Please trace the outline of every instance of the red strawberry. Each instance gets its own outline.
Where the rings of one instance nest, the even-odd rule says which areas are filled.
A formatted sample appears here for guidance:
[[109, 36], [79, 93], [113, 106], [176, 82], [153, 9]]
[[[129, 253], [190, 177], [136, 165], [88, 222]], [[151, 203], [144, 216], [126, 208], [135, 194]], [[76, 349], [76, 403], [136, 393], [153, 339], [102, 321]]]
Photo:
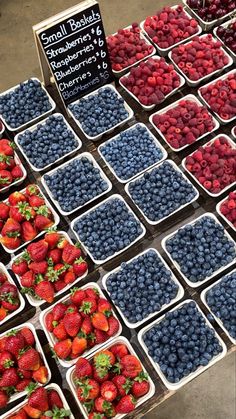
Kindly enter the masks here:
[[25, 342], [27, 346], [34, 346], [35, 344], [35, 338], [33, 332], [27, 327], [23, 327], [20, 331], [21, 334], [24, 338]]
[[5, 187], [11, 184], [13, 180], [12, 177], [11, 172], [10, 172], [7, 170], [0, 170], [0, 189]]
[[[28, 417], [26, 413], [23, 408], [21, 409], [19, 409], [21, 410], [12, 416], [8, 418], [10, 419], [27, 419]], [[32, 415], [31, 417], [33, 417]]]
[[85, 297], [86, 299], [86, 295], [85, 291], [76, 287], [75, 287], [70, 290], [71, 296], [70, 294], [70, 299], [75, 305], [79, 306], [82, 302]]
[[32, 261], [36, 262], [40, 262], [44, 260], [45, 260], [47, 254], [48, 248], [48, 243], [43, 239], [35, 243], [29, 244], [27, 248], [27, 250], [29, 254]]
[[148, 393], [150, 386], [150, 385], [148, 381], [148, 375], [142, 371], [141, 372], [134, 380], [134, 382], [132, 386], [131, 391], [134, 397], [137, 398], [141, 397]]
[[45, 366], [41, 366], [35, 371], [34, 371], [32, 376], [35, 381], [39, 383], [44, 384], [48, 381], [48, 371], [46, 367]]
[[28, 387], [31, 382], [31, 379], [23, 378], [24, 379], [20, 380], [16, 386], [16, 390], [19, 392], [23, 391], [27, 388], [25, 387]]
[[99, 297], [97, 305], [98, 303], [97, 309], [98, 311], [104, 313], [105, 315], [109, 315], [111, 313], [112, 307], [108, 300], [107, 300], [104, 298], [100, 298]]
[[58, 243], [57, 244], [57, 248], [62, 249], [64, 249], [67, 245], [69, 243], [67, 239], [65, 237], [61, 237]]
[[99, 291], [95, 288], [88, 288], [84, 291], [86, 292], [86, 296], [89, 298], [92, 298], [96, 300], [99, 298]]
[[112, 380], [113, 382], [116, 386], [118, 390], [120, 396], [124, 396], [129, 393], [130, 390], [132, 386], [132, 381], [128, 378], [127, 378], [122, 375], [116, 375]]
[[11, 267], [13, 272], [17, 275], [21, 276], [25, 274], [28, 270], [28, 265], [26, 261], [20, 258], [17, 258], [13, 263]]
[[77, 378], [92, 377], [92, 371], [93, 373], [92, 367], [89, 361], [85, 358], [81, 357], [82, 358], [79, 358], [75, 365], [75, 374]]
[[27, 200], [26, 196], [22, 193], [17, 191], [12, 193], [11, 193], [8, 198], [9, 203], [11, 206], [15, 206], [20, 202], [26, 202]]
[[6, 203], [2, 202], [0, 202], [0, 219], [5, 220], [9, 217], [9, 214], [10, 208]]
[[21, 179], [23, 177], [23, 173], [22, 169], [20, 165], [16, 165], [11, 172], [12, 177], [14, 180], [19, 179]]
[[7, 139], [1, 139], [0, 142], [0, 153], [4, 154], [8, 156], [13, 156], [14, 154], [15, 144], [9, 140]]
[[36, 371], [40, 366], [40, 358], [39, 354], [37, 350], [33, 348], [30, 348], [24, 352], [18, 359], [18, 365], [20, 369], [23, 369], [32, 371]]
[[121, 414], [128, 413], [132, 412], [135, 408], [136, 401], [135, 400], [132, 395], [126, 395], [120, 399], [115, 409], [117, 414]]
[[59, 408], [59, 409], [63, 408], [63, 403], [59, 395], [56, 390], [52, 389], [47, 392], [48, 398], [49, 408], [52, 409], [55, 407]]
[[4, 408], [7, 404], [9, 399], [9, 397], [5, 391], [1, 390], [0, 391], [0, 408]]
[[19, 212], [23, 217], [23, 219], [28, 221], [35, 218], [36, 213], [34, 209], [32, 207], [31, 208], [27, 202], [19, 202], [17, 206], [19, 210]]
[[45, 319], [45, 324], [46, 328], [49, 332], [53, 332], [54, 327], [53, 324], [53, 316], [51, 312], [50, 312], [46, 314]]
[[35, 219], [34, 222], [35, 227], [38, 231], [42, 231], [47, 229], [51, 227], [54, 223], [54, 221], [53, 221], [47, 217], [43, 215], [39, 214], [38, 214]]
[[18, 376], [22, 379], [24, 378], [31, 379], [33, 374], [33, 372], [29, 370], [25, 370], [23, 369], [17, 368], [17, 372]]
[[19, 378], [18, 376], [15, 368], [13, 367], [11, 368], [5, 369], [2, 374], [0, 381], [0, 388], [12, 386], [17, 386], [15, 385], [19, 382]]
[[25, 341], [23, 336], [20, 333], [13, 330], [11, 330], [6, 339], [4, 346], [4, 350], [8, 351], [17, 357], [19, 353], [19, 351], [23, 349], [25, 345]]
[[54, 249], [57, 245], [61, 237], [59, 233], [55, 231], [51, 231], [47, 233], [46, 233], [44, 237], [44, 240], [48, 243], [49, 247], [49, 249]]
[[37, 185], [33, 184], [29, 184], [26, 188], [25, 194], [29, 197], [33, 195], [37, 195], [41, 192], [40, 191]]
[[77, 336], [73, 339], [72, 346], [72, 351], [71, 356], [73, 358], [71, 359], [76, 358], [84, 353], [87, 348], [88, 344], [88, 343], [85, 337], [81, 337]]
[[97, 398], [99, 394], [100, 390], [99, 384], [94, 380], [89, 378], [80, 382], [79, 387], [77, 390], [77, 395], [79, 400], [83, 402], [84, 401], [89, 400], [93, 400]]
[[4, 371], [4, 369], [7, 369], [13, 366], [14, 364], [14, 359], [13, 354], [7, 351], [4, 351], [0, 353], [0, 371]]
[[62, 254], [60, 249], [56, 248], [57, 249], [53, 249], [49, 251], [47, 257], [52, 260], [53, 264], [58, 264], [61, 260], [61, 254]]
[[94, 367], [93, 373], [93, 377], [98, 383], [102, 383], [109, 380], [110, 376], [109, 378], [109, 373], [108, 369], [106, 372], [106, 370], [102, 371], [102, 374], [101, 371], [97, 371]]
[[[112, 403], [107, 401], [106, 401], [104, 397], [98, 397], [95, 401], [94, 407], [95, 405], [95, 410], [99, 412], [99, 415], [103, 416], [100, 414], [105, 413], [103, 414], [107, 415], [102, 417], [112, 417], [116, 415], [114, 407]], [[96, 416], [95, 417], [96, 419]]]
[[18, 298], [10, 297], [12, 296], [8, 296], [4, 298], [6, 299], [2, 301], [2, 307], [8, 311], [12, 312], [16, 310], [19, 306], [20, 303]]
[[129, 352], [125, 344], [114, 344], [114, 345], [110, 347], [110, 351], [118, 358], [120, 359], [126, 355], [130, 354], [129, 353]]
[[0, 270], [0, 285], [4, 284], [3, 283], [7, 281], [7, 276], [3, 273], [4, 272]]
[[9, 216], [15, 220], [20, 223], [25, 219], [21, 212], [20, 211], [18, 207], [19, 206], [12, 206], [10, 209]]
[[94, 330], [95, 338], [95, 342], [96, 344], [100, 344], [104, 342], [108, 339], [108, 336], [106, 332], [96, 329]]
[[54, 290], [53, 285], [49, 282], [44, 280], [40, 282], [35, 286], [35, 294], [39, 296], [42, 299], [49, 303], [53, 302], [54, 298]]
[[47, 272], [48, 264], [46, 261], [42, 261], [40, 262], [33, 262], [29, 264], [29, 269], [33, 271], [36, 274], [40, 274], [44, 275]]
[[97, 312], [93, 314], [92, 319], [92, 324], [94, 328], [101, 330], [105, 332], [107, 332], [109, 330], [109, 326], [108, 321], [106, 317], [103, 313], [102, 313]]
[[[93, 413], [89, 413], [88, 418], [89, 419], [106, 419], [106, 417], [103, 413], [91, 412]], [[111, 417], [113, 416], [108, 416]]]
[[[81, 304], [80, 311], [86, 314], [91, 314], [95, 312], [97, 308], [97, 304], [95, 299], [90, 297], [86, 297], [82, 302]], [[86, 293], [87, 295], [87, 292]]]
[[76, 277], [72, 269], [69, 269], [66, 273], [64, 277], [64, 281], [67, 285], [73, 283], [75, 281]]
[[54, 336], [58, 339], [57, 340], [61, 341], [66, 339], [67, 338], [67, 334], [63, 321], [59, 321], [61, 322], [57, 325], [55, 327], [53, 330], [53, 332]]
[[111, 369], [115, 362], [115, 358], [113, 354], [108, 350], [101, 350], [94, 355], [93, 359], [94, 367], [97, 372], [98, 376], [102, 378], [107, 375], [108, 371]]
[[45, 202], [44, 198], [43, 198], [38, 195], [32, 195], [30, 196], [29, 197], [29, 203], [31, 207], [37, 208], [44, 205], [45, 203]]
[[40, 410], [36, 409], [35, 409], [27, 404], [24, 407], [23, 405], [23, 409], [26, 413], [27, 415], [27, 419], [28, 417], [38, 419], [36, 418], [41, 418], [41, 416], [42, 412]]
[[117, 395], [117, 389], [115, 385], [112, 381], [107, 381], [103, 383], [102, 382], [101, 389], [101, 396], [107, 401], [111, 402], [116, 399]]
[[63, 280], [66, 274], [67, 266], [62, 264], [63, 263], [59, 263], [55, 265], [54, 264], [53, 272], [52, 270], [52, 275], [55, 276], [56, 274], [56, 282], [58, 279]]
[[107, 331], [107, 335], [110, 337], [115, 335], [118, 332], [119, 328], [119, 321], [113, 316], [109, 317], [108, 320], [109, 330]]
[[49, 408], [48, 400], [47, 391], [46, 389], [42, 387], [38, 387], [35, 391], [32, 392], [28, 399], [28, 405], [43, 412], [47, 411]]
[[8, 218], [3, 227], [1, 233], [3, 236], [12, 237], [17, 237], [20, 235], [21, 229], [21, 225], [16, 221], [12, 218]]
[[63, 250], [62, 255], [62, 259], [64, 262], [65, 263], [72, 265], [77, 258], [80, 258], [81, 254], [81, 250], [79, 248], [72, 244], [68, 243]]
[[89, 335], [91, 332], [92, 334], [93, 328], [92, 323], [90, 318], [88, 317], [86, 318], [84, 318], [82, 322], [81, 329], [81, 330], [84, 334]]
[[6, 237], [1, 237], [0, 240], [1, 244], [7, 248], [11, 250], [17, 249], [21, 244], [21, 242], [20, 238], [16, 237], [10, 237], [4, 236]]
[[128, 354], [121, 358], [123, 359], [120, 360], [121, 370], [123, 375], [130, 378], [134, 378], [139, 375], [139, 374], [142, 370], [142, 367], [140, 362], [137, 358], [136, 356]]
[[60, 359], [64, 359], [68, 358], [71, 352], [72, 344], [72, 343], [71, 339], [65, 339], [65, 340], [57, 342], [54, 346], [54, 350], [56, 354]]
[[8, 163], [8, 170], [11, 171], [13, 170], [16, 165], [15, 159], [12, 157], [10, 157]]
[[0, 300], [1, 298], [3, 299], [8, 297], [9, 296], [15, 298], [17, 297], [17, 287], [13, 284], [12, 284], [7, 281], [8, 282], [4, 282], [0, 287]]
[[67, 310], [67, 311], [64, 317], [63, 321], [65, 328], [66, 331], [69, 336], [74, 337], [77, 335], [80, 329], [82, 323], [82, 319], [80, 314], [77, 312], [71, 312]]
[[62, 319], [64, 317], [66, 310], [67, 312], [67, 307], [64, 303], [60, 302], [53, 307], [52, 312], [53, 319], [54, 321], [58, 321]]
[[32, 225], [30, 221], [24, 221], [22, 224], [22, 232], [21, 236], [23, 241], [25, 242], [32, 241], [37, 235], [38, 234], [36, 230], [33, 225]]
[[3, 170], [7, 170], [11, 171], [10, 166], [11, 165], [10, 160], [12, 159], [11, 157], [6, 155], [2, 153], [0, 153], [0, 171]]
[[73, 270], [76, 277], [80, 277], [86, 273], [88, 269], [88, 266], [86, 261], [85, 261], [81, 258], [78, 259], [77, 258], [73, 265]]
[[35, 274], [31, 271], [28, 271], [24, 274], [23, 274], [20, 280], [23, 287], [30, 288], [34, 285], [35, 278]]

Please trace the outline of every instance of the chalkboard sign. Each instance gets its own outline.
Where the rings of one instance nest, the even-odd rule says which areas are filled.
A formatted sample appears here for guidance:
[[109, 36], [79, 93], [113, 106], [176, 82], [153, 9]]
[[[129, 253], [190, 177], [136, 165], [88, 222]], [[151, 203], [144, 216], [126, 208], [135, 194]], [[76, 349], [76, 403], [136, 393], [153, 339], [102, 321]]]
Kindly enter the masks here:
[[61, 97], [66, 106], [73, 101], [81, 97], [103, 85], [112, 81], [113, 77], [112, 72], [101, 15], [98, 3], [94, 0], [87, 0], [33, 27], [37, 43], [41, 66], [44, 78], [48, 78], [45, 74], [45, 58], [49, 66]]

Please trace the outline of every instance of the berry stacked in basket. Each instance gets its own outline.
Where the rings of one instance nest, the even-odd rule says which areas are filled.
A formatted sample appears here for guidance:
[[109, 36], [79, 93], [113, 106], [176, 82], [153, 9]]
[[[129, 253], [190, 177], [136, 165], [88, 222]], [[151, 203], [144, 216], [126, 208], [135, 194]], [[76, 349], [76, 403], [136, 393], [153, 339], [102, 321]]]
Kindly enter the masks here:
[[236, 191], [232, 191], [234, 192], [230, 192], [228, 197], [224, 200], [220, 206], [220, 211], [229, 222], [236, 228]]
[[230, 22], [230, 23], [227, 27], [221, 26], [218, 27], [216, 31], [217, 35], [228, 48], [235, 54], [236, 54], [236, 21], [232, 22]]
[[223, 17], [227, 14], [234, 11], [236, 7], [236, 3], [235, 0], [226, 0], [222, 1], [216, 0], [187, 0], [187, 4], [190, 8], [194, 10], [203, 21], [207, 22], [211, 22], [218, 19]]
[[13, 284], [9, 282], [7, 276], [1, 268], [1, 265], [0, 267], [0, 322], [5, 319], [8, 315], [12, 313], [18, 309], [20, 305], [19, 293], [17, 287]]
[[0, 190], [10, 185], [23, 178], [24, 174], [22, 169], [20, 163], [16, 157], [14, 151], [14, 144], [7, 139], [0, 139]]

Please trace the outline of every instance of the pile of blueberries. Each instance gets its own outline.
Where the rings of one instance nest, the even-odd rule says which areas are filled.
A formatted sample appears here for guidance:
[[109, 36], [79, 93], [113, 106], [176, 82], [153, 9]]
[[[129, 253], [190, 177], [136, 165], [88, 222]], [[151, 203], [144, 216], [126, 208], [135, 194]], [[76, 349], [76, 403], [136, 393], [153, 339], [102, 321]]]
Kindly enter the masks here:
[[104, 88], [100, 88], [96, 94], [92, 94], [85, 98], [80, 99], [79, 102], [70, 104], [69, 107], [74, 116], [80, 123], [85, 133], [91, 137], [94, 137], [99, 135], [110, 129], [120, 123], [128, 117], [128, 113], [124, 105], [124, 99], [119, 96], [112, 88], [106, 87]]
[[166, 161], [153, 169], [149, 172], [144, 174], [138, 179], [131, 182], [128, 188], [131, 196], [135, 203], [150, 221], [155, 222], [160, 220], [168, 216], [182, 206], [192, 201], [197, 194], [196, 190], [180, 171], [176, 170], [172, 163]]
[[156, 251], [151, 249], [128, 263], [122, 263], [119, 270], [108, 277], [106, 282], [108, 291], [113, 301], [120, 309], [130, 323], [135, 323], [141, 321], [151, 314], [160, 311], [164, 305], [168, 304], [176, 297], [178, 290], [178, 285], [173, 281], [171, 271], [166, 268]]
[[44, 175], [45, 181], [54, 199], [57, 200], [61, 208], [65, 212], [70, 212], [82, 206], [99, 195], [103, 194], [108, 188], [108, 183], [101, 175], [101, 170], [94, 166], [93, 162], [86, 157], [78, 158], [74, 159], [63, 167], [59, 168], [49, 175]]
[[78, 142], [72, 130], [68, 128], [62, 115], [51, 115], [43, 123], [39, 123], [34, 131], [27, 130], [20, 134], [18, 138], [19, 143], [30, 162], [34, 166], [38, 169], [44, 169], [47, 165], [52, 164], [56, 161], [74, 150], [78, 147]]
[[51, 109], [52, 106], [46, 93], [41, 86], [41, 84], [38, 80], [31, 79], [21, 84], [13, 90], [7, 93], [0, 96], [0, 113], [5, 120], [8, 125], [12, 128], [17, 128], [26, 123], [40, 116]]
[[200, 367], [206, 367], [214, 357], [221, 353], [223, 349], [215, 334], [214, 330], [208, 326], [203, 316], [199, 311], [195, 302], [192, 301], [187, 303], [171, 312], [167, 313], [161, 321], [152, 327], [145, 333], [143, 338], [149, 354], [154, 361], [158, 364], [163, 374], [170, 383], [177, 383], [190, 374], [196, 371]]
[[179, 264], [181, 272], [186, 276], [188, 280], [194, 283], [202, 281], [214, 274], [219, 269], [229, 264], [235, 259], [236, 255], [235, 245], [233, 241], [226, 236], [223, 226], [214, 220], [211, 216], [205, 215], [192, 224], [188, 224], [181, 228], [171, 237], [166, 242], [166, 249], [169, 253], [172, 259]]
[[206, 294], [206, 299], [207, 303], [214, 315], [222, 321], [223, 325], [233, 339], [236, 339], [236, 271], [235, 271], [223, 277], [220, 282], [211, 288], [209, 290]]
[[100, 150], [104, 158], [114, 171], [117, 176], [123, 181], [127, 181], [141, 172], [159, 161], [163, 158], [163, 153], [154, 140], [147, 128], [140, 124], [136, 124], [134, 127], [122, 132], [112, 140], [107, 142], [100, 147]]
[[103, 203], [78, 219], [74, 226], [74, 229], [79, 236], [80, 241], [84, 244], [92, 255], [95, 260], [104, 260], [112, 256], [116, 253], [121, 251], [125, 248], [133, 243], [143, 232], [143, 228], [140, 222], [135, 218], [133, 213], [129, 210], [124, 202], [120, 198], [112, 197], [107, 201]]

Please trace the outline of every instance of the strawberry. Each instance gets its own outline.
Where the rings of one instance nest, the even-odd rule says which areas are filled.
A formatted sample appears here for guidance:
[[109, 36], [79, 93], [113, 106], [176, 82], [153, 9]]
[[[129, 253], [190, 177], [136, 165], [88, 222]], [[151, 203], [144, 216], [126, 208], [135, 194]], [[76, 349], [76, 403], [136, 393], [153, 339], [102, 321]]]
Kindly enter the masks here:
[[29, 269], [33, 271], [36, 274], [40, 274], [44, 275], [47, 272], [48, 264], [46, 261], [42, 261], [40, 262], [33, 262], [29, 264]]
[[34, 371], [32, 376], [35, 381], [39, 383], [44, 384], [48, 381], [48, 371], [46, 367], [45, 366], [41, 366], [35, 371]]
[[92, 334], [93, 328], [92, 323], [90, 318], [88, 317], [89, 318], [84, 318], [82, 322], [81, 329], [81, 330], [84, 334], [89, 335], [91, 332]]
[[0, 299], [2, 298], [3, 300], [6, 296], [6, 298], [9, 296], [15, 298], [13, 297], [17, 297], [17, 287], [13, 284], [12, 284], [7, 281], [8, 282], [4, 282], [0, 287]]
[[39, 231], [42, 231], [47, 229], [51, 227], [54, 223], [54, 221], [53, 221], [47, 217], [43, 215], [39, 214], [35, 217], [34, 224], [35, 228]]
[[48, 252], [47, 256], [49, 260], [51, 260], [53, 264], [58, 264], [61, 260], [61, 250], [56, 248], [57, 249], [53, 249]]
[[97, 308], [98, 312], [101, 312], [107, 316], [108, 315], [110, 315], [112, 308], [111, 303], [110, 305], [109, 301], [104, 298], [100, 298], [98, 299]]
[[13, 263], [11, 267], [12, 271], [17, 275], [21, 276], [25, 274], [28, 270], [28, 265], [26, 261], [20, 258], [17, 258]]
[[8, 351], [17, 357], [19, 353], [19, 351], [23, 349], [25, 345], [25, 341], [23, 336], [20, 333], [13, 330], [10, 330], [12, 331], [8, 333], [5, 343], [4, 348], [4, 350]]
[[17, 206], [20, 214], [23, 216], [23, 219], [28, 221], [35, 218], [36, 213], [34, 209], [32, 207], [31, 208], [27, 202], [19, 202]]
[[61, 250], [65, 248], [69, 242], [68, 241], [65, 237], [61, 237], [59, 240], [59, 242], [57, 244], [57, 248], [61, 249]]
[[81, 254], [81, 249], [72, 244], [68, 243], [67, 244], [63, 250], [62, 255], [62, 259], [64, 262], [65, 263], [72, 265], [77, 258], [80, 258]]
[[46, 328], [49, 332], [53, 332], [54, 327], [53, 322], [53, 316], [51, 312], [50, 312], [46, 314], [45, 319], [45, 324]]
[[23, 176], [23, 171], [20, 165], [16, 165], [11, 172], [12, 177], [14, 180], [21, 179]]
[[33, 195], [37, 195], [41, 192], [40, 191], [37, 185], [35, 184], [30, 184], [26, 187], [25, 194], [29, 197]]
[[120, 364], [122, 373], [125, 377], [134, 378], [139, 375], [139, 374], [142, 370], [142, 367], [140, 362], [137, 358], [136, 356], [128, 354], [129, 355], [125, 355], [120, 361]]
[[0, 189], [5, 187], [11, 184], [13, 180], [12, 177], [11, 172], [10, 172], [7, 170], [0, 170]]
[[32, 371], [36, 371], [40, 366], [40, 358], [39, 354], [36, 349], [32, 348], [30, 348], [24, 352], [23, 353], [18, 359], [18, 367], [21, 369], [29, 370]]
[[24, 378], [31, 379], [33, 374], [33, 372], [29, 370], [25, 370], [23, 369], [17, 368], [17, 372], [18, 376], [22, 379]]
[[3, 273], [4, 272], [0, 270], [0, 283], [1, 285], [5, 282], [7, 281], [7, 276]]
[[15, 386], [16, 386], [19, 381], [19, 378], [17, 374], [16, 370], [14, 367], [10, 367], [12, 368], [5, 369], [2, 374], [0, 381], [0, 388], [4, 387]]
[[95, 354], [93, 360], [94, 366], [99, 376], [102, 378], [107, 374], [108, 370], [110, 370], [111, 369], [115, 362], [115, 356], [108, 350], [104, 350]]
[[115, 408], [117, 414], [123, 414], [132, 412], [135, 408], [136, 401], [135, 400], [132, 395], [126, 395], [121, 398]]
[[73, 271], [73, 269], [69, 269], [66, 273], [64, 277], [64, 281], [67, 285], [73, 283], [75, 281], [76, 277]]
[[101, 373], [99, 372], [94, 368], [93, 373], [93, 377], [98, 383], [102, 383], [109, 380], [110, 376], [109, 377], [109, 372], [107, 369], [107, 373], [105, 370], [103, 374], [102, 373], [102, 378], [99, 374]]
[[150, 386], [150, 385], [148, 381], [148, 375], [142, 371], [141, 372], [134, 380], [134, 382], [132, 386], [131, 391], [134, 397], [137, 398], [141, 397], [148, 393]]
[[32, 241], [37, 235], [38, 234], [36, 230], [33, 225], [32, 225], [30, 221], [24, 221], [22, 224], [22, 232], [21, 236], [23, 241], [25, 242]]
[[47, 391], [44, 387], [38, 387], [31, 393], [28, 399], [28, 404], [29, 406], [39, 410], [43, 412], [47, 411], [49, 408], [48, 400]]
[[3, 170], [10, 170], [8, 171], [12, 170], [10, 168], [10, 161], [11, 157], [6, 155], [2, 153], [0, 153], [0, 171]]
[[9, 158], [8, 166], [8, 170], [11, 171], [13, 170], [16, 165], [15, 159], [12, 157]]
[[65, 328], [64, 323], [63, 321], [60, 321], [60, 323], [54, 327], [53, 332], [54, 336], [58, 339], [57, 340], [61, 341], [66, 339], [67, 337], [67, 333]]
[[23, 327], [20, 331], [20, 333], [24, 338], [26, 346], [34, 346], [35, 344], [35, 338], [33, 332], [27, 327]]
[[114, 408], [114, 407], [111, 402], [106, 401], [104, 397], [98, 397], [95, 401], [94, 407], [95, 405], [95, 410], [99, 412], [99, 414], [103, 413], [107, 416], [104, 417], [112, 417], [116, 415]]
[[0, 202], [0, 219], [5, 220], [9, 217], [10, 208], [6, 203], [2, 202]]
[[52, 312], [53, 319], [54, 321], [58, 321], [62, 319], [64, 317], [66, 310], [67, 312], [67, 307], [64, 303], [60, 302], [53, 307]]
[[52, 389], [47, 392], [48, 398], [49, 408], [52, 409], [55, 407], [59, 408], [59, 409], [63, 408], [63, 403], [59, 395], [56, 390]]
[[120, 396], [124, 396], [129, 393], [130, 390], [132, 386], [132, 381], [128, 378], [122, 375], [116, 375], [112, 380], [113, 382], [116, 386], [118, 390]]
[[54, 346], [54, 350], [56, 354], [59, 358], [64, 359], [68, 358], [71, 352], [72, 344], [72, 343], [71, 339], [65, 339], [65, 340], [57, 342]]
[[47, 233], [46, 233], [44, 237], [44, 240], [48, 243], [49, 247], [49, 249], [54, 249], [57, 245], [61, 237], [59, 233], [55, 231], [51, 231]]
[[76, 306], [80, 306], [80, 305], [85, 297], [86, 297], [86, 294], [84, 290], [77, 288], [79, 287], [75, 287], [70, 290], [70, 299]]
[[[60, 279], [60, 280], [64, 279], [67, 270], [67, 266], [61, 263], [59, 263], [53, 266], [55, 267], [51, 270], [50, 269], [50, 273], [48, 273], [49, 279], [50, 280], [52, 281]], [[54, 278], [55, 276], [55, 280]]]
[[23, 407], [21, 410], [12, 416], [9, 417], [9, 419], [28, 419], [28, 417], [26, 413], [23, 409]]
[[92, 324], [94, 328], [101, 330], [105, 332], [107, 332], [109, 330], [109, 326], [108, 321], [106, 317], [103, 313], [95, 312], [92, 317]]
[[4, 370], [9, 368], [13, 366], [14, 364], [14, 359], [13, 355], [9, 352], [8, 351], [4, 351], [0, 353], [0, 371], [4, 371]]
[[[80, 308], [80, 312], [82, 312], [86, 314], [91, 314], [95, 312], [97, 308], [97, 304], [95, 299], [90, 297], [86, 297], [86, 298], [82, 300], [81, 306]], [[87, 289], [86, 292], [85, 290], [86, 294], [87, 294]]]
[[75, 374], [76, 378], [92, 377], [92, 371], [93, 373], [92, 367], [89, 361], [85, 358], [81, 357], [82, 358], [79, 358], [75, 365]]
[[20, 238], [16, 237], [10, 237], [4, 236], [6, 237], [1, 237], [0, 240], [1, 244], [7, 248], [8, 249], [13, 250], [18, 248], [21, 244], [21, 242]]
[[35, 409], [27, 404], [28, 405], [23, 406], [23, 410], [26, 412], [27, 416], [28, 417], [36, 419], [40, 418], [42, 413], [40, 410], [36, 409]]
[[10, 208], [9, 217], [10, 217], [17, 221], [17, 222], [21, 223], [25, 219], [21, 212], [20, 211], [18, 207], [19, 206], [13, 206]]
[[82, 337], [80, 337], [76, 336], [73, 340], [72, 345], [72, 355], [71, 353], [72, 358], [75, 358], [83, 354], [84, 352], [87, 348], [87, 342], [86, 338]]
[[85, 291], [86, 295], [88, 298], [92, 298], [96, 300], [99, 298], [99, 291], [95, 288], [87, 288]]
[[74, 337], [77, 335], [80, 329], [82, 323], [82, 319], [80, 314], [77, 312], [72, 312], [68, 310], [67, 311], [64, 317], [63, 321], [65, 328], [66, 331], [69, 336]]
[[17, 191], [12, 193], [11, 193], [8, 198], [8, 201], [11, 206], [15, 206], [20, 202], [26, 202], [27, 200], [26, 196], [22, 193]]
[[18, 298], [10, 297], [12, 296], [8, 296], [4, 298], [6, 299], [2, 301], [2, 307], [8, 311], [12, 312], [16, 310], [19, 306], [20, 303]]
[[103, 331], [96, 329], [94, 330], [95, 338], [95, 342], [96, 344], [100, 344], [104, 342], [108, 339], [107, 333]]
[[16, 386], [16, 389], [18, 392], [23, 391], [27, 388], [25, 387], [28, 387], [31, 382], [31, 379], [23, 378], [24, 379], [20, 380]]
[[32, 271], [28, 271], [22, 275], [20, 281], [21, 279], [21, 285], [24, 287], [29, 288], [33, 286], [34, 284], [35, 279], [35, 275]]
[[45, 203], [45, 202], [44, 198], [43, 198], [38, 195], [32, 195], [30, 196], [29, 197], [29, 203], [31, 207], [37, 208], [44, 205]]
[[4, 154], [8, 156], [13, 156], [14, 154], [15, 144], [9, 140], [7, 139], [1, 139], [0, 142], [0, 153]]
[[45, 260], [47, 254], [48, 248], [48, 243], [43, 239], [35, 243], [29, 244], [27, 248], [27, 250], [29, 254], [32, 261], [36, 262], [40, 262], [44, 260]]
[[12, 218], [8, 218], [4, 225], [1, 232], [2, 236], [13, 237], [13, 238], [16, 237], [20, 236], [21, 229], [21, 225], [16, 221]]
[[93, 413], [89, 413], [88, 419], [106, 419], [106, 416], [104, 414], [95, 412], [91, 412]]
[[49, 303], [53, 302], [54, 298], [54, 290], [53, 285], [49, 282], [44, 280], [40, 282], [35, 286], [35, 294], [42, 299]]
[[102, 382], [101, 389], [101, 395], [106, 401], [111, 402], [116, 399], [117, 395], [117, 389], [115, 385], [112, 381], [107, 381], [103, 383]]
[[73, 265], [73, 270], [76, 277], [80, 277], [86, 273], [88, 269], [88, 266], [86, 261], [85, 261], [81, 258], [78, 259], [77, 258]]
[[9, 399], [9, 397], [5, 391], [1, 390], [0, 391], [0, 408], [4, 408], [7, 404]]
[[115, 335], [118, 332], [119, 328], [119, 321], [113, 316], [109, 317], [108, 320], [109, 330], [107, 331], [107, 335], [110, 337]]
[[62, 289], [66, 287], [66, 283], [62, 280], [57, 280], [57, 281], [53, 283], [54, 288], [56, 292], [58, 292], [62, 290]]
[[94, 380], [89, 378], [84, 380], [82, 382], [78, 380], [76, 383], [77, 385], [77, 382], [79, 386], [77, 390], [77, 395], [79, 400], [83, 402], [83, 401], [92, 400], [96, 399], [98, 397], [100, 390], [99, 384]]

